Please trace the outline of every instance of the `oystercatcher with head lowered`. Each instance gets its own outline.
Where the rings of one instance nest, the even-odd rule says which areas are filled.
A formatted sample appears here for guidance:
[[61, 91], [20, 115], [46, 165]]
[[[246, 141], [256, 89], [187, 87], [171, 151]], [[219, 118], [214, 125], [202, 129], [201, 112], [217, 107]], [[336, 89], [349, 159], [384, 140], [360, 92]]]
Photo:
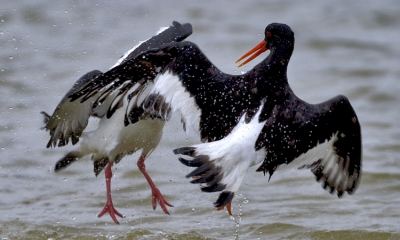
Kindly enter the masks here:
[[[105, 168], [107, 195], [107, 201], [105, 206], [98, 216], [109, 213], [115, 223], [119, 223], [115, 216], [124, 217], [113, 206], [111, 195], [111, 183], [113, 162], [117, 163], [125, 156], [142, 149], [137, 165], [150, 185], [152, 192], [152, 205], [154, 210], [158, 201], [164, 212], [168, 214], [167, 206], [173, 207], [164, 198], [146, 171], [144, 161], [157, 146], [161, 138], [164, 121], [159, 118], [143, 114], [139, 117], [135, 123], [125, 127], [124, 121], [125, 107], [129, 100], [139, 102], [144, 100], [140, 96], [148, 91], [147, 84], [125, 85], [115, 92], [101, 92], [85, 102], [71, 102], [69, 96], [77, 91], [88, 83], [96, 83], [98, 77], [102, 75], [101, 71], [95, 70], [86, 74], [79, 79], [60, 102], [52, 116], [42, 112], [45, 116], [45, 129], [50, 131], [50, 140], [46, 147], [67, 145], [70, 139], [74, 146], [82, 138], [81, 144], [74, 150], [66, 154], [55, 166], [55, 171], [61, 170], [86, 155], [91, 155], [94, 165], [94, 171], [96, 176]], [[190, 24], [181, 24], [173, 21], [173, 26], [164, 29], [158, 34], [134, 47], [123, 56], [113, 67], [115, 67], [130, 61], [143, 52], [166, 43], [182, 41], [192, 33], [192, 28]], [[82, 132], [86, 127], [90, 116], [101, 118], [97, 129], [90, 132]], [[132, 109], [137, 112], [144, 112], [141, 107]], [[100, 95], [104, 97], [94, 104]], [[127, 89], [132, 91], [123, 91]]]
[[[360, 180], [362, 155], [361, 130], [359, 122], [354, 110], [346, 97], [340, 95], [323, 103], [310, 104], [298, 98], [289, 86], [287, 76], [287, 67], [294, 49], [295, 35], [289, 26], [279, 23], [272, 23], [266, 27], [264, 40], [239, 60], [249, 57], [244, 64], [267, 50], [271, 51], [266, 58], [252, 69], [243, 75], [230, 75], [222, 72], [212, 64], [196, 45], [190, 42], [169, 43], [144, 53], [132, 60], [118, 66], [100, 76], [95, 84], [88, 84], [71, 96], [72, 100], [79, 98], [83, 100], [101, 92], [111, 92], [115, 89], [126, 84], [154, 84], [148, 95], [141, 105], [145, 113], [168, 120], [173, 112], [177, 111], [181, 113], [184, 126], [198, 131], [204, 143], [175, 149], [173, 153], [188, 156], [178, 158], [182, 163], [195, 169], [186, 176], [193, 178], [192, 183], [202, 184], [201, 190], [205, 192], [223, 191], [213, 205], [219, 209], [226, 207], [231, 215], [231, 201], [238, 190], [249, 167], [261, 163], [257, 170], [269, 174], [269, 179], [276, 170], [287, 168], [310, 169], [317, 181], [321, 181], [324, 189], [341, 197], [345, 192], [352, 194], [356, 189]], [[134, 124], [140, 116], [135, 110], [137, 103], [131, 101], [127, 108], [126, 120]]]

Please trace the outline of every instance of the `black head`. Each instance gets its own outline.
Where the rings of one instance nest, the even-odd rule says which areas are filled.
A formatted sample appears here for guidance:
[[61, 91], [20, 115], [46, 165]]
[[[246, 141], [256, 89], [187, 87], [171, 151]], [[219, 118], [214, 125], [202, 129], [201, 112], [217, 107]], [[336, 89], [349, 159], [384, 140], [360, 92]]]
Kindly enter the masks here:
[[294, 33], [288, 25], [280, 23], [273, 23], [268, 25], [265, 29], [265, 37], [263, 41], [262, 41], [252, 49], [241, 57], [235, 62], [238, 62], [247, 57], [250, 56], [246, 61], [239, 65], [239, 67], [249, 62], [255, 58], [263, 52], [269, 49], [273, 52], [277, 51], [285, 58], [290, 58], [293, 51], [294, 45]]
[[294, 33], [288, 25], [280, 23], [273, 23], [268, 25], [265, 29], [265, 37], [264, 41], [266, 42], [268, 50], [269, 49], [274, 50], [274, 49], [283, 45], [286, 47], [291, 46], [292, 49], [294, 45]]

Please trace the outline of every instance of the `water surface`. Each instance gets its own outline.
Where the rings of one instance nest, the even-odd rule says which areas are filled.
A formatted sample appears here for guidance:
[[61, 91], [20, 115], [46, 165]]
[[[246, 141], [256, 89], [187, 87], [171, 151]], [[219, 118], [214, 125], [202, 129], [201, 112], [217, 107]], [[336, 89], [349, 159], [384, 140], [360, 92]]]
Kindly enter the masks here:
[[[2, 1], [0, 8], [0, 178], [0, 236], [5, 239], [276, 239], [400, 239], [400, 122], [400, 69], [400, 9], [397, 1], [310, 1], [306, 4], [289, 1], [210, 1], [202, 2], [162, 1], [157, 2], [139, 1], [101, 1], [94, 3], [87, 1]], [[114, 168], [113, 195], [115, 207], [127, 216], [116, 226], [108, 216], [95, 217], [105, 204], [105, 180], [102, 174], [96, 178], [93, 173], [90, 158], [76, 163], [65, 171], [55, 174], [53, 170], [54, 163], [72, 148], [45, 149], [49, 134], [39, 129], [43, 126], [39, 112], [43, 110], [51, 112], [65, 93], [82, 74], [94, 69], [105, 71], [125, 52], [140, 41], [152, 36], [161, 26], [169, 26], [173, 20], [192, 23], [195, 33], [190, 37], [221, 70], [234, 75], [249, 70], [257, 61], [238, 70], [233, 61], [262, 40], [264, 27], [271, 22], [284, 22], [293, 28], [296, 38], [295, 50], [288, 71], [289, 82], [297, 95], [308, 102], [317, 103], [340, 94], [347, 95], [358, 115], [363, 129], [363, 173], [360, 186], [354, 195], [339, 199], [323, 190], [309, 171], [291, 171], [275, 174], [271, 180], [250, 168], [238, 196], [233, 201], [233, 217], [212, 207], [219, 193], [203, 193], [184, 176], [191, 170], [178, 162], [170, 149], [200, 142], [196, 135], [183, 133], [178, 117], [166, 125], [161, 143], [147, 161], [147, 169], [166, 198], [174, 206], [166, 216], [159, 207], [155, 211], [151, 208], [150, 189], [136, 166], [137, 154], [125, 158]]]

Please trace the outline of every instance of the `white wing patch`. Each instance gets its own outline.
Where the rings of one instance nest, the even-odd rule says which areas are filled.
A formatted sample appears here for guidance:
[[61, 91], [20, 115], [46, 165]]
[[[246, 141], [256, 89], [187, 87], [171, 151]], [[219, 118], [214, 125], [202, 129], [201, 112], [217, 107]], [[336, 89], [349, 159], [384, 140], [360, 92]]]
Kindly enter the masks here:
[[314, 163], [321, 159], [321, 163], [332, 164], [334, 160], [338, 157], [335, 152], [333, 144], [337, 139], [337, 132], [329, 139], [325, 140], [325, 142], [317, 144], [314, 148], [309, 149], [307, 152], [302, 154], [288, 164], [282, 164], [278, 166], [277, 170], [296, 169], [310, 168]]
[[[201, 113], [201, 109], [197, 105], [194, 98], [190, 94], [183, 85], [179, 78], [179, 77], [168, 71], [164, 73], [157, 76], [155, 80], [155, 84], [152, 90], [149, 95], [157, 96], [163, 99], [162, 109], [155, 109], [154, 106], [149, 106], [150, 110], [146, 105], [146, 111], [159, 111], [160, 115], [164, 112], [165, 114], [165, 108], [171, 108], [172, 112], [179, 111], [181, 114], [186, 126], [189, 131], [199, 132], [199, 128]], [[169, 116], [165, 116], [168, 121]]]
[[144, 41], [141, 41], [135, 46], [126, 52], [110, 69], [111, 69], [119, 65], [128, 57], [131, 52], [132, 52], [137, 48], [143, 43], [149, 40], [149, 38]]
[[170, 28], [171, 27], [162, 27], [157, 31], [156, 35], [158, 35], [165, 31], [166, 30]]
[[355, 177], [349, 174], [349, 165], [351, 161], [347, 155], [347, 159], [342, 158], [336, 153], [336, 149], [334, 145], [338, 138], [338, 131], [332, 135], [332, 137], [319, 144], [298, 157], [288, 164], [283, 164], [278, 166], [277, 170], [282, 170], [290, 168], [305, 169], [310, 169], [316, 177], [317, 181], [323, 181], [323, 188], [326, 189], [332, 193], [336, 190], [340, 196], [346, 191], [354, 185]]
[[[339, 132], [335, 132], [331, 138], [311, 149], [297, 158], [289, 164], [299, 169], [310, 169], [316, 177], [317, 181], [322, 181], [323, 188], [333, 193], [337, 190], [339, 198], [345, 191], [352, 188], [357, 178], [349, 173], [350, 161], [348, 154], [345, 159], [337, 154], [334, 144], [337, 141]], [[285, 168], [281, 165], [278, 169]]]
[[[111, 69], [121, 64], [129, 55], [131, 53], [143, 43], [148, 41], [150, 38], [147, 39], [143, 41], [141, 41], [135, 46], [126, 52], [110, 69]], [[157, 31], [156, 35], [158, 35], [162, 33], [164, 31], [170, 28], [171, 27], [162, 27]]]

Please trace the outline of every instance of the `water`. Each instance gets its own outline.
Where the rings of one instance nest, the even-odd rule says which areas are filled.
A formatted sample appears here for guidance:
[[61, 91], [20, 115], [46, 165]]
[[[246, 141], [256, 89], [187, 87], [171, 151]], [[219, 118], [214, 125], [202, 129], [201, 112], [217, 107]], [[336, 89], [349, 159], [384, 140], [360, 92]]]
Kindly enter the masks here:
[[[400, 223], [400, 107], [400, 69], [400, 9], [397, 1], [310, 1], [306, 4], [289, 1], [262, 1], [244, 2], [234, 1], [202, 2], [160, 1], [156, 3], [145, 1], [116, 2], [100, 1], [95, 4], [89, 1], [16, 1], [2, 1], [0, 9], [0, 162], [0, 236], [5, 239], [258, 239], [400, 239]], [[195, 33], [190, 37], [221, 70], [234, 74], [249, 70], [257, 61], [241, 69], [236, 68], [233, 61], [262, 40], [264, 27], [271, 22], [285, 22], [295, 31], [296, 43], [288, 74], [290, 84], [297, 95], [308, 102], [317, 103], [340, 94], [348, 96], [358, 115], [363, 129], [363, 173], [360, 187], [354, 195], [339, 199], [323, 190], [308, 171], [288, 171], [274, 175], [270, 182], [260, 173], [255, 173], [256, 167], [250, 168], [238, 196], [234, 198], [232, 219], [223, 211], [217, 211], [211, 206], [218, 194], [202, 193], [184, 177], [190, 170], [179, 163], [170, 149], [199, 142], [197, 137], [183, 132], [178, 119], [167, 124], [161, 144], [147, 161], [147, 169], [166, 198], [174, 206], [166, 216], [159, 207], [155, 211], [151, 208], [150, 189], [136, 166], [137, 154], [124, 159], [114, 168], [113, 195], [116, 208], [127, 216], [116, 226], [108, 216], [96, 217], [105, 202], [105, 186], [104, 175], [95, 178], [89, 158], [74, 164], [65, 171], [57, 174], [52, 171], [55, 162], [71, 148], [45, 149], [49, 134], [39, 129], [43, 126], [39, 112], [43, 110], [51, 112], [64, 94], [82, 74], [94, 69], [105, 71], [126, 51], [140, 41], [152, 36], [161, 26], [168, 26], [174, 20], [193, 23]]]

